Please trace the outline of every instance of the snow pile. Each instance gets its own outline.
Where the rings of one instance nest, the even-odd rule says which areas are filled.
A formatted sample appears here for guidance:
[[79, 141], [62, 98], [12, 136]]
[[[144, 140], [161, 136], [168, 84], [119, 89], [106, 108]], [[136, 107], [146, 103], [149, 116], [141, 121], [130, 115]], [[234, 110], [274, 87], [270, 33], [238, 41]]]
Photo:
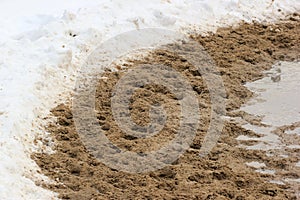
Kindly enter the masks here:
[[48, 199], [56, 197], [53, 193], [35, 185], [31, 178], [39, 176], [35, 171], [39, 169], [29, 156], [34, 149], [33, 140], [39, 130], [37, 121], [48, 114], [50, 108], [54, 107], [58, 102], [63, 101], [73, 87], [76, 71], [87, 56], [99, 43], [124, 31], [149, 27], [157, 27], [185, 31], [196, 31], [203, 33], [209, 31], [215, 31], [217, 27], [233, 24], [243, 20], [272, 21], [283, 16], [287, 13], [299, 11], [300, 2], [296, 0], [277, 1], [265, 0], [226, 0], [171, 0], [135, 1], [131, 0], [125, 1], [118, 0], [112, 1], [107, 0], [91, 1], [83, 0], [72, 2], [72, 6], [58, 0], [46, 1], [30, 0], [23, 4], [13, 1], [1, 0], [0, 24], [2, 28], [0, 39], [0, 179], [0, 199]]

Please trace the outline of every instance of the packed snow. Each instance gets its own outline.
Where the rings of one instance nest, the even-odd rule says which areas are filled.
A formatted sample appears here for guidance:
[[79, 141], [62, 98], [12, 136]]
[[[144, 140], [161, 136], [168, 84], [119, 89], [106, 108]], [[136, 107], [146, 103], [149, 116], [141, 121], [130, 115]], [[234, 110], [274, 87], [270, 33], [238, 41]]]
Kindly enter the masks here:
[[30, 154], [40, 147], [32, 143], [37, 134], [46, 134], [41, 127], [42, 118], [49, 114], [49, 110], [59, 102], [66, 100], [68, 93], [73, 89], [76, 71], [84, 60], [99, 43], [109, 38], [126, 31], [150, 27], [157, 27], [169, 29], [176, 31], [205, 33], [211, 31], [215, 31], [218, 27], [236, 24], [241, 21], [273, 21], [289, 13], [299, 11], [300, 4], [298, 0], [275, 1], [269, 0], [184, 0], [164, 0], [142, 1], [101, 0], [97, 1], [87, 0], [68, 1], [50, 0], [46, 1], [32, 0], [24, 1], [10, 0], [1, 0], [0, 5], [0, 24], [2, 28], [0, 39], [0, 160], [0, 199], [55, 199], [57, 194], [35, 185], [34, 180], [48, 180], [37, 172], [38, 167], [30, 158]]

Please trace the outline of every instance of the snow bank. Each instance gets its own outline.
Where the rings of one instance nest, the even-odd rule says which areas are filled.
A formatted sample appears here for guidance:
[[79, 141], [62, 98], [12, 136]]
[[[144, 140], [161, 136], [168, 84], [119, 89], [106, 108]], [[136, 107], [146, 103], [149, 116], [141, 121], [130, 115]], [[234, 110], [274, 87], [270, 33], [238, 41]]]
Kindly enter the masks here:
[[182, 31], [197, 31], [201, 33], [209, 31], [215, 31], [217, 27], [233, 24], [243, 20], [272, 21], [289, 13], [300, 9], [300, 3], [296, 0], [277, 1], [265, 0], [255, 0], [251, 1], [243, 0], [184, 0], [123, 1], [119, 0], [111, 1], [107, 0], [97, 1], [88, 0], [72, 1], [72, 5], [66, 1], [53, 0], [49, 1], [30, 0], [25, 2], [3, 0], [0, 4], [0, 24], [2, 28], [0, 39], [0, 156], [0, 199], [48, 199], [55, 198], [55, 194], [35, 185], [32, 179], [37, 178], [47, 179], [36, 173], [39, 167], [28, 157], [37, 147], [33, 145], [33, 140], [36, 134], [42, 131], [39, 127], [39, 119], [49, 114], [49, 109], [55, 106], [58, 102], [63, 101], [73, 87], [76, 71], [82, 62], [98, 43], [125, 31], [141, 28], [152, 27], [158, 27]]

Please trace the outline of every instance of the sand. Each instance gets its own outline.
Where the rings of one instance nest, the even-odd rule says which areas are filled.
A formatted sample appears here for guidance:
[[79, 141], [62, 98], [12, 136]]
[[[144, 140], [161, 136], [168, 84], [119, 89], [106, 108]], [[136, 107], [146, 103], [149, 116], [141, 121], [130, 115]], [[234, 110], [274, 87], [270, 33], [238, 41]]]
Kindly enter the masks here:
[[[235, 139], [240, 135], [257, 136], [254, 132], [245, 129], [235, 122], [229, 120], [225, 122], [222, 134], [217, 144], [206, 157], [199, 157], [199, 152], [209, 124], [211, 107], [209, 93], [206, 85], [199, 74], [195, 73], [193, 66], [174, 53], [160, 49], [156, 49], [148, 55], [141, 58], [128, 60], [125, 68], [113, 72], [108, 70], [103, 74], [108, 78], [99, 80], [99, 85], [97, 89], [96, 102], [97, 117], [102, 128], [109, 139], [120, 148], [141, 153], [158, 149], [174, 137], [174, 131], [178, 126], [176, 98], [166, 88], [155, 85], [149, 85], [137, 91], [132, 98], [132, 118], [138, 125], [146, 125], [149, 121], [148, 113], [149, 109], [148, 105], [159, 102], [164, 105], [170, 116], [163, 130], [156, 136], [149, 138], [140, 138], [130, 137], [121, 131], [113, 119], [110, 106], [111, 91], [116, 83], [128, 70], [140, 64], [149, 64], [160, 63], [175, 69], [188, 79], [197, 95], [201, 115], [200, 126], [190, 147], [183, 155], [170, 165], [157, 171], [139, 174], [132, 174], [109, 168], [90, 154], [82, 143], [74, 125], [71, 104], [67, 102], [52, 109], [52, 113], [58, 120], [54, 123], [50, 123], [46, 128], [50, 133], [55, 143], [52, 148], [56, 151], [52, 154], [38, 153], [31, 155], [41, 169], [41, 173], [51, 178], [56, 183], [50, 184], [39, 182], [37, 184], [60, 194], [60, 198], [67, 199], [190, 199], [296, 199], [295, 188], [290, 185], [281, 185], [268, 182], [274, 175], [258, 173], [245, 163], [259, 160], [274, 168], [285, 169], [290, 177], [299, 178], [299, 168], [292, 169], [288, 167], [297, 159], [293, 157], [276, 159], [266, 156], [265, 152], [260, 150], [246, 150], [237, 146], [239, 142]], [[236, 111], [252, 97], [253, 93], [244, 86], [245, 83], [257, 80], [264, 76], [263, 71], [270, 69], [273, 64], [279, 61], [291, 61], [299, 59], [300, 24], [299, 15], [295, 14], [287, 19], [272, 25], [243, 23], [238, 26], [219, 29], [216, 34], [205, 36], [194, 35], [190, 37], [201, 44], [215, 61], [224, 83], [226, 90], [226, 108], [228, 116], [246, 118], [252, 123], [260, 124], [259, 120], [248, 116], [243, 112]], [[51, 145], [48, 140], [36, 138], [43, 141], [45, 145]]]

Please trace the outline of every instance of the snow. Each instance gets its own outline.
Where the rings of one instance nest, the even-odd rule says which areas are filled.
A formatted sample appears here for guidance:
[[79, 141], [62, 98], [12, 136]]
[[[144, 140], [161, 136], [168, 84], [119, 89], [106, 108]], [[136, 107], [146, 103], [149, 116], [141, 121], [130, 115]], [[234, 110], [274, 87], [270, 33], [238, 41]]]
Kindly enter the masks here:
[[131, 0], [125, 1], [117, 0], [113, 1], [107, 0], [98, 1], [86, 0], [68, 1], [50, 0], [45, 1], [35, 0], [21, 1], [13, 0], [1, 0], [0, 5], [0, 24], [2, 28], [0, 38], [0, 179], [0, 199], [48, 199], [55, 198], [56, 194], [35, 185], [33, 180], [48, 179], [37, 173], [38, 167], [29, 157], [30, 153], [40, 148], [32, 143], [37, 134], [47, 135], [40, 126], [41, 119], [49, 114], [49, 110], [59, 102], [66, 100], [68, 93], [73, 89], [76, 71], [82, 62], [100, 42], [123, 32], [140, 28], [157, 27], [186, 32], [196, 31], [202, 33], [215, 30], [219, 27], [238, 23], [242, 20], [274, 21], [288, 13], [299, 11], [300, 7], [300, 2], [296, 0], [279, 1], [263, 0], [255, 0], [251, 1], [243, 0], [169, 0], [137, 1]]

